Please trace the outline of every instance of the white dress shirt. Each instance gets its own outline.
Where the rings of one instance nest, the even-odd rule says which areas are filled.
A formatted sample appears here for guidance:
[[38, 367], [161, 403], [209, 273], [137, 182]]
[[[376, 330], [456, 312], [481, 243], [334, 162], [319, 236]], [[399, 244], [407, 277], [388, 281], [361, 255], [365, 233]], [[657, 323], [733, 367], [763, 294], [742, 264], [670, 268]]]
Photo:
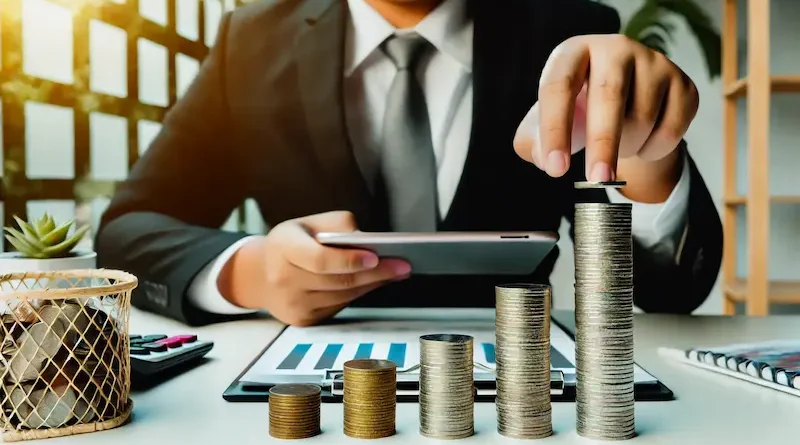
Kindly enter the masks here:
[[[396, 71], [394, 64], [380, 49], [381, 43], [394, 34], [415, 31], [434, 46], [419, 64], [417, 74], [426, 98], [437, 167], [437, 180], [440, 215], [446, 216], [459, 183], [468, 151], [472, 114], [472, 45], [473, 23], [466, 18], [465, 3], [461, 0], [446, 0], [411, 30], [397, 30], [363, 0], [348, 0], [349, 16], [346, 33], [344, 69], [344, 86], [346, 123], [356, 159], [369, 185], [378, 169], [382, 124], [389, 89]], [[616, 190], [608, 190], [610, 201], [632, 203], [632, 234], [638, 241], [658, 255], [673, 256], [685, 225], [689, 190], [689, 170], [685, 162], [680, 180], [667, 200], [659, 205], [632, 202]], [[226, 262], [248, 238], [244, 238], [227, 249], [199, 273], [191, 284], [188, 294], [190, 301], [199, 308], [213, 313], [226, 314], [248, 313], [252, 311], [234, 306], [222, 297], [217, 286], [217, 276]]]

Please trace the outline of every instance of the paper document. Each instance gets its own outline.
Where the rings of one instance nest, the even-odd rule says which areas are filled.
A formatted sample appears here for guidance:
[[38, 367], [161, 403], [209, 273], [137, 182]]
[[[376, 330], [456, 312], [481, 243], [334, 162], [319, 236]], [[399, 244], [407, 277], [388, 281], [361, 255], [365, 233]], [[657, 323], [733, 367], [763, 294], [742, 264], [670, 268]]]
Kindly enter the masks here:
[[[240, 379], [244, 382], [269, 383], [278, 375], [312, 379], [324, 377], [326, 370], [342, 370], [346, 361], [359, 358], [387, 359], [395, 362], [401, 371], [419, 364], [419, 337], [428, 334], [462, 334], [474, 336], [474, 361], [489, 368], [495, 368], [495, 330], [494, 319], [461, 321], [455, 320], [418, 321], [400, 320], [377, 320], [346, 322], [310, 327], [288, 327]], [[563, 371], [565, 375], [575, 375], [575, 343], [556, 323], [551, 323], [551, 369]], [[654, 377], [636, 365], [635, 382], [657, 382]]]

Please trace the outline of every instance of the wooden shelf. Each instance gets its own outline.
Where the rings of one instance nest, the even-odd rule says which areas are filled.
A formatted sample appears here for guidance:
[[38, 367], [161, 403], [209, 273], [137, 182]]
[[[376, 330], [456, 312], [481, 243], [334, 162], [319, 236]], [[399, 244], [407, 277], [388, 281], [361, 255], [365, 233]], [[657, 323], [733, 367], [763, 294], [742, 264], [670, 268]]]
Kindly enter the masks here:
[[[772, 203], [781, 204], [800, 204], [800, 196], [782, 195], [775, 196], [771, 196], [768, 200]], [[742, 195], [737, 195], [725, 198], [724, 203], [729, 206], [739, 206], [747, 204], [747, 197]]]
[[[800, 281], [769, 281], [768, 300], [771, 303], [786, 304], [793, 304], [800, 303]], [[747, 279], [738, 279], [724, 286], [724, 292], [727, 299], [736, 302], [747, 302]]]
[[[776, 75], [770, 77], [771, 92], [788, 93], [800, 93], [800, 75]], [[748, 78], [744, 77], [737, 80], [726, 87], [724, 93], [726, 97], [741, 97], [747, 95], [748, 83]]]

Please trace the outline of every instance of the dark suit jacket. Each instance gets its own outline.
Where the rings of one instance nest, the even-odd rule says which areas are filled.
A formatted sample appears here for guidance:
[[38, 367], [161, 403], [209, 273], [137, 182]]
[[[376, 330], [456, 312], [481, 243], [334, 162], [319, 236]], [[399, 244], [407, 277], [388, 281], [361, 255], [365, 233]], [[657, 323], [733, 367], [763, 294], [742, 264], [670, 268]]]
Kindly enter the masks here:
[[[342, 66], [346, 2], [342, 0], [288, 0], [257, 2], [224, 16], [217, 42], [190, 89], [166, 116], [163, 129], [118, 191], [102, 220], [96, 243], [101, 267], [124, 269], [138, 276], [141, 282], [132, 299], [135, 305], [194, 325], [222, 319], [194, 308], [185, 296], [192, 279], [212, 259], [245, 234], [217, 230], [235, 207], [248, 197], [255, 199], [269, 227], [291, 218], [333, 210], [351, 210], [364, 231], [385, 230], [386, 216], [369, 192], [352, 153], [343, 119]], [[557, 230], [564, 216], [571, 222], [577, 196], [571, 184], [584, 178], [584, 154], [575, 154], [570, 173], [554, 180], [516, 156], [511, 144], [518, 123], [537, 99], [538, 80], [545, 61], [556, 45], [574, 35], [618, 32], [621, 23], [615, 10], [588, 0], [469, 1], [474, 24], [474, 111], [468, 158], [452, 205], [439, 230]], [[720, 219], [703, 181], [692, 162], [688, 225], [679, 262], [660, 264], [635, 245], [635, 303], [645, 311], [689, 313], [703, 303], [718, 275], [722, 248]], [[353, 304], [375, 306], [494, 306], [493, 284], [504, 281], [547, 282], [558, 253], [557, 249], [530, 277], [414, 277], [373, 292]], [[580, 199], [607, 200], [605, 192], [582, 194]]]

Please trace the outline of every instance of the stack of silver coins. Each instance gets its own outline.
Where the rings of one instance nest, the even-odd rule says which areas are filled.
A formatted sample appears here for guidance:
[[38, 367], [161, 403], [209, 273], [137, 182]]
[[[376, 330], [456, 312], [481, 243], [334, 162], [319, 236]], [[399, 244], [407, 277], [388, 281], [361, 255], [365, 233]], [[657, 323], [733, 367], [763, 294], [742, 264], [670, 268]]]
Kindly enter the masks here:
[[473, 337], [465, 335], [435, 334], [420, 336], [420, 385], [419, 402], [420, 434], [428, 438], [441, 439], [459, 439], [468, 437], [474, 434], [474, 392]]
[[496, 287], [496, 396], [498, 431], [503, 436], [521, 439], [536, 439], [552, 435], [552, 423], [550, 389], [550, 317], [551, 289], [548, 285], [528, 284], [511, 284]]
[[[600, 440], [620, 440], [632, 438], [635, 434], [634, 409], [633, 274], [633, 263], [630, 204], [596, 203], [577, 203], [575, 209], [574, 237], [575, 259], [576, 373], [577, 382], [576, 395], [577, 433], [585, 437]], [[621, 187], [621, 183], [579, 183], [576, 188]]]

